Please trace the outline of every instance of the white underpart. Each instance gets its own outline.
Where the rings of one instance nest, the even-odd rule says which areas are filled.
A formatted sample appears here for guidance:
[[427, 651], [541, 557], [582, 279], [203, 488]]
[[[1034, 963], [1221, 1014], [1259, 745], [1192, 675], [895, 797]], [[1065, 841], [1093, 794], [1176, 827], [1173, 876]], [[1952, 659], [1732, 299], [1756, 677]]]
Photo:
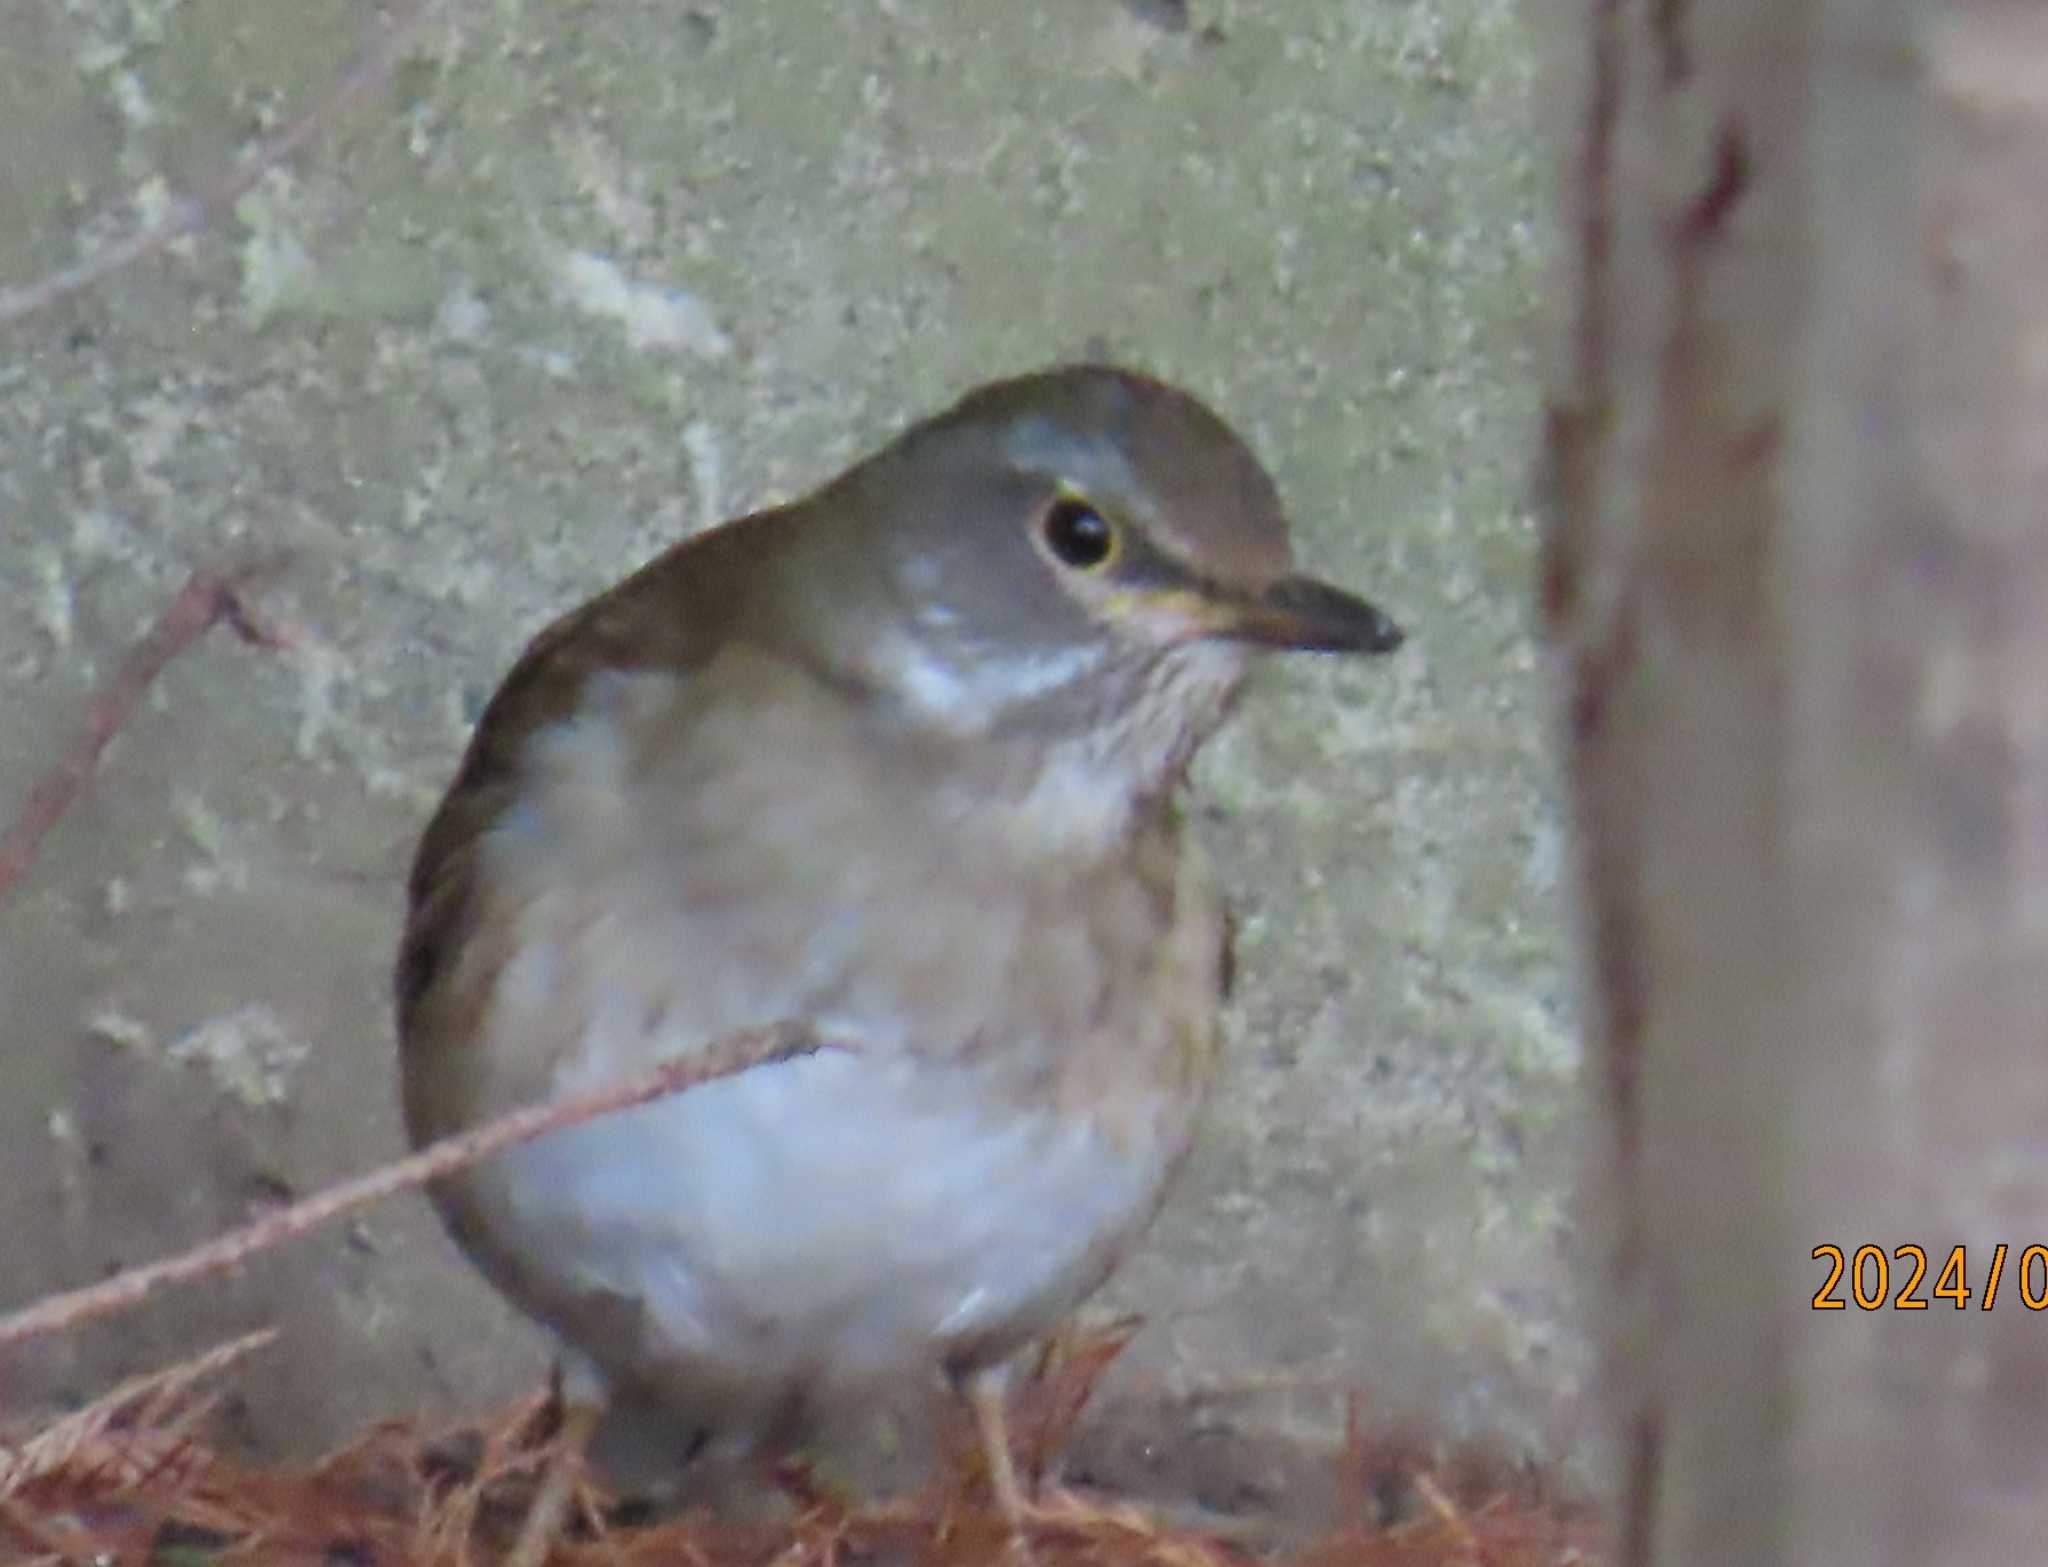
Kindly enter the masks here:
[[[541, 1267], [579, 1291], [600, 1290], [641, 1303], [643, 1329], [662, 1358], [674, 1357], [682, 1402], [697, 1385], [757, 1388], [765, 1399], [815, 1376], [830, 1390], [850, 1391], [935, 1370], [940, 1346], [1065, 1308], [1096, 1282], [1089, 1243], [1144, 1221], [1160, 1179], [1160, 1150], [1112, 1147], [1091, 1125], [1042, 1114], [990, 1118], [968, 1075], [937, 1075], [904, 1061], [831, 1052], [759, 1069], [544, 1139], [500, 1161], [486, 1201], [520, 1230], [551, 1237]], [[630, 1005], [592, 1021], [593, 1032], [629, 1025]], [[727, 1407], [715, 1412], [743, 1425], [752, 1411]], [[584, 1070], [565, 1089], [604, 1074]]]

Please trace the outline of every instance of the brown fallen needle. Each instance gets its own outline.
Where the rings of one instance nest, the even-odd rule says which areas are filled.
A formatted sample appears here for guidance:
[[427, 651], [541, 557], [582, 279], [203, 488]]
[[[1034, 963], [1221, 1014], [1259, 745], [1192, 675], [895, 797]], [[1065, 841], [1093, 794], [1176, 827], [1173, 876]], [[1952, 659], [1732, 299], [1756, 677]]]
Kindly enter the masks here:
[[[264, 1328], [237, 1338], [172, 1367], [133, 1378], [15, 1445], [0, 1436], [0, 1504], [44, 1477], [62, 1473], [83, 1461], [103, 1475], [109, 1468], [105, 1440], [118, 1426], [125, 1429], [133, 1445], [154, 1448], [159, 1456], [185, 1436], [212, 1407], [203, 1391], [207, 1384], [279, 1338], [277, 1328]], [[147, 1464], [147, 1455], [130, 1452], [130, 1463], [108, 1478], [133, 1480], [135, 1460]]]
[[33, 1338], [136, 1305], [158, 1288], [230, 1270], [251, 1256], [348, 1213], [449, 1174], [544, 1133], [744, 1070], [814, 1052], [824, 1046], [806, 1029], [790, 1022], [728, 1035], [710, 1047], [619, 1082], [516, 1111], [490, 1123], [440, 1141], [415, 1154], [340, 1183], [181, 1254], [119, 1273], [97, 1284], [44, 1299], [0, 1319], [0, 1353]]
[[270, 650], [290, 646], [290, 637], [253, 608], [244, 594], [280, 569], [283, 557], [273, 556], [248, 561], [227, 569], [198, 569], [140, 640], [131, 647], [89, 706], [86, 722], [60, 761], [35, 782], [19, 814], [0, 837], [0, 902], [4, 902], [31, 865], [44, 837], [71, 807], [92, 776], [102, 753], [164, 668], [216, 623], [225, 622], [247, 643]]

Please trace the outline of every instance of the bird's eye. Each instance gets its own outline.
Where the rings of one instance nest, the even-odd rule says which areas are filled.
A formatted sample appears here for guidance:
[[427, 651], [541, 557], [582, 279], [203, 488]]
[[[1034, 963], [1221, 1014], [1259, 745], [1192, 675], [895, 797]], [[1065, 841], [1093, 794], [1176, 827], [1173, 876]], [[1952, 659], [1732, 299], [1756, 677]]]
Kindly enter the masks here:
[[1047, 548], [1058, 561], [1077, 570], [1088, 571], [1101, 567], [1115, 552], [1116, 536], [1113, 526], [1089, 502], [1073, 496], [1060, 496], [1046, 511], [1041, 526], [1042, 535]]

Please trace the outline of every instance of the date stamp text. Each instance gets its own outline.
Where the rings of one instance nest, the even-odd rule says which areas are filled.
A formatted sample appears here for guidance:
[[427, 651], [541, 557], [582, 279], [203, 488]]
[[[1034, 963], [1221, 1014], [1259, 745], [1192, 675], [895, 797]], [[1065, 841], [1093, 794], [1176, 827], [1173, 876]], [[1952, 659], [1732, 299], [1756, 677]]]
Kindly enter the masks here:
[[1965, 1244], [1933, 1256], [1920, 1245], [1904, 1244], [1889, 1250], [1870, 1243], [1848, 1250], [1830, 1243], [1814, 1247], [1811, 1256], [1824, 1267], [1825, 1277], [1811, 1299], [1815, 1311], [1922, 1310], [1947, 1303], [1955, 1309], [1992, 1310], [2003, 1289], [2030, 1311], [2048, 1310], [2048, 1245], [2034, 1243], [2018, 1250], [2003, 1242], [1977, 1249], [1975, 1264]]

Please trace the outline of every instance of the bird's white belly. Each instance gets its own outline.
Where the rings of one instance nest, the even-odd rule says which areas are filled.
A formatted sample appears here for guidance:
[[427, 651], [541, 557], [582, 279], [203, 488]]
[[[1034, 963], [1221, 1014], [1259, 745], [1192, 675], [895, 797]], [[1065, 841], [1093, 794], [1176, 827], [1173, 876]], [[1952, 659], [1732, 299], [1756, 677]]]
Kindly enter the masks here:
[[962, 1345], [1014, 1344], [1048, 1326], [1100, 1280], [1121, 1241], [1148, 1218], [1186, 1133], [1169, 1114], [1156, 1135], [1110, 1139], [1092, 1122], [990, 1104], [985, 1086], [966, 1069], [829, 1051], [757, 1069], [547, 1137], [493, 1163], [477, 1186], [485, 1224], [516, 1245], [550, 1298], [618, 1297], [633, 1324], [632, 1343], [583, 1343], [593, 1359], [671, 1384], [683, 1398], [700, 1381], [713, 1401], [774, 1403], [802, 1384], [849, 1385], [900, 1379], [935, 1366]]

